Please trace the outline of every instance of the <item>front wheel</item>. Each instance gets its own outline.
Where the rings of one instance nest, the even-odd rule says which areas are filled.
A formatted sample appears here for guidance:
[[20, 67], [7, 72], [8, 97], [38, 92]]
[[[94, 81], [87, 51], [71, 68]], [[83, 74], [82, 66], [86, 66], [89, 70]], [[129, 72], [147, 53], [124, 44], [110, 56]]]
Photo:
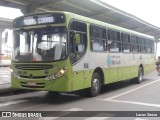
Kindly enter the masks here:
[[99, 74], [99, 73], [96, 72], [94, 73], [93, 74], [91, 83], [90, 94], [92, 97], [99, 95], [101, 87], [101, 78]]
[[138, 76], [136, 80], [136, 83], [139, 84], [142, 82], [143, 78], [143, 68], [141, 67], [139, 67], [138, 74]]

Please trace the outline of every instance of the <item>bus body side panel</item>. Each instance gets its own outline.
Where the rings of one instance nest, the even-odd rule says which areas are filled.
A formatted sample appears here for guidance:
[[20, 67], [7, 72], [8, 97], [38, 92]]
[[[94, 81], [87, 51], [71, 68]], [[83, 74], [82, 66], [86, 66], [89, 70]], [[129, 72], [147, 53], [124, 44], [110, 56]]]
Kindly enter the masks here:
[[143, 55], [142, 58], [143, 60], [144, 58], [144, 74], [147, 74], [153, 71], [154, 69], [155, 63], [154, 58], [154, 54], [145, 54], [147, 55]]
[[72, 66], [73, 68], [73, 82], [72, 80], [73, 84], [73, 91], [78, 90], [85, 88], [87, 88], [91, 86], [90, 82], [91, 80], [92, 71], [90, 70], [89, 69], [90, 62], [89, 61], [88, 53], [87, 52], [79, 62]]

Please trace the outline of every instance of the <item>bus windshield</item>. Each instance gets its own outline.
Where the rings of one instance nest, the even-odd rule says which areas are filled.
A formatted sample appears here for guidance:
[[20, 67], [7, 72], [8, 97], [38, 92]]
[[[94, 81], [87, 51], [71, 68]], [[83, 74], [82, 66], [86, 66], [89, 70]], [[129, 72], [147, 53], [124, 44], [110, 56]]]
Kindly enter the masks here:
[[34, 61], [53, 61], [65, 59], [67, 55], [67, 41], [66, 28], [62, 27], [46, 27], [48, 28], [30, 29], [25, 29], [15, 30], [14, 33], [13, 55], [12, 60], [15, 61], [27, 61], [25, 62]]

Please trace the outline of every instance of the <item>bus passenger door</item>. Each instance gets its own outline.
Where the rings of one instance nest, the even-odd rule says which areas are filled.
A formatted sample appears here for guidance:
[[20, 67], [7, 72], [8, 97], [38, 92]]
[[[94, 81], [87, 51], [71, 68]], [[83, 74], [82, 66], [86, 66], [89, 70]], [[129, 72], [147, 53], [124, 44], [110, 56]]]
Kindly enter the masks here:
[[[84, 87], [84, 80], [86, 77], [86, 75], [85, 75], [89, 65], [88, 65], [89, 63], [87, 55], [85, 54], [86, 44], [85, 36], [86, 36], [85, 34], [77, 33], [69, 33], [72, 34], [70, 40], [71, 40], [70, 43], [70, 60], [72, 64], [73, 72], [73, 90], [77, 90], [85, 88]], [[76, 38], [73, 37], [77, 36], [76, 37]]]
[[84, 66], [87, 66], [88, 62], [86, 60], [87, 41], [87, 28], [86, 23], [84, 23], [77, 21], [72, 21], [70, 24], [69, 42], [70, 56], [70, 61], [72, 65], [73, 73], [72, 86], [72, 90], [76, 90], [83, 89], [84, 87], [84, 78], [85, 70]]

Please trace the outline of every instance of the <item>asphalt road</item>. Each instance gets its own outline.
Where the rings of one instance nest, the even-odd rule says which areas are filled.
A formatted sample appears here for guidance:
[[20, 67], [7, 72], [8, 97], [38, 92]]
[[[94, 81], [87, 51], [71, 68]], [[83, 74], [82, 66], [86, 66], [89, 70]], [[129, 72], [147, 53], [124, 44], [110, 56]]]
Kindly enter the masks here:
[[[160, 76], [157, 76], [157, 73], [155, 71], [145, 76], [144, 77], [144, 81], [140, 84], [135, 84], [128, 81], [118, 83], [104, 86], [100, 95], [96, 97], [88, 97], [81, 95], [70, 93], [63, 93], [58, 96], [51, 95], [44, 91], [22, 92], [16, 92], [12, 94], [10, 93], [0, 94], [0, 111], [17, 111], [21, 112], [26, 111], [36, 111], [34, 112], [43, 111], [48, 111], [47, 114], [53, 117], [31, 118], [30, 119], [36, 120], [34, 119], [41, 120], [69, 120], [73, 119], [80, 120], [133, 120], [160, 120], [160, 117], [150, 117], [150, 115], [160, 115]], [[66, 111], [83, 111], [77, 115], [76, 112], [71, 113]], [[0, 118], [5, 120], [14, 119], [12, 118]], [[117, 113], [119, 113], [118, 118], [113, 116]], [[142, 114], [141, 111], [149, 111]], [[16, 120], [22, 119], [22, 118], [13, 118]], [[54, 112], [56, 111], [64, 111], [62, 112]], [[111, 111], [119, 111], [116, 113]], [[129, 115], [134, 115], [130, 118]], [[88, 112], [90, 111], [97, 111], [95, 112]], [[128, 111], [135, 111], [133, 112], [126, 112]], [[70, 116], [70, 117], [62, 117], [64, 116]], [[24, 119], [28, 120], [28, 118], [23, 118]], [[72, 115], [76, 115], [73, 118]]]

